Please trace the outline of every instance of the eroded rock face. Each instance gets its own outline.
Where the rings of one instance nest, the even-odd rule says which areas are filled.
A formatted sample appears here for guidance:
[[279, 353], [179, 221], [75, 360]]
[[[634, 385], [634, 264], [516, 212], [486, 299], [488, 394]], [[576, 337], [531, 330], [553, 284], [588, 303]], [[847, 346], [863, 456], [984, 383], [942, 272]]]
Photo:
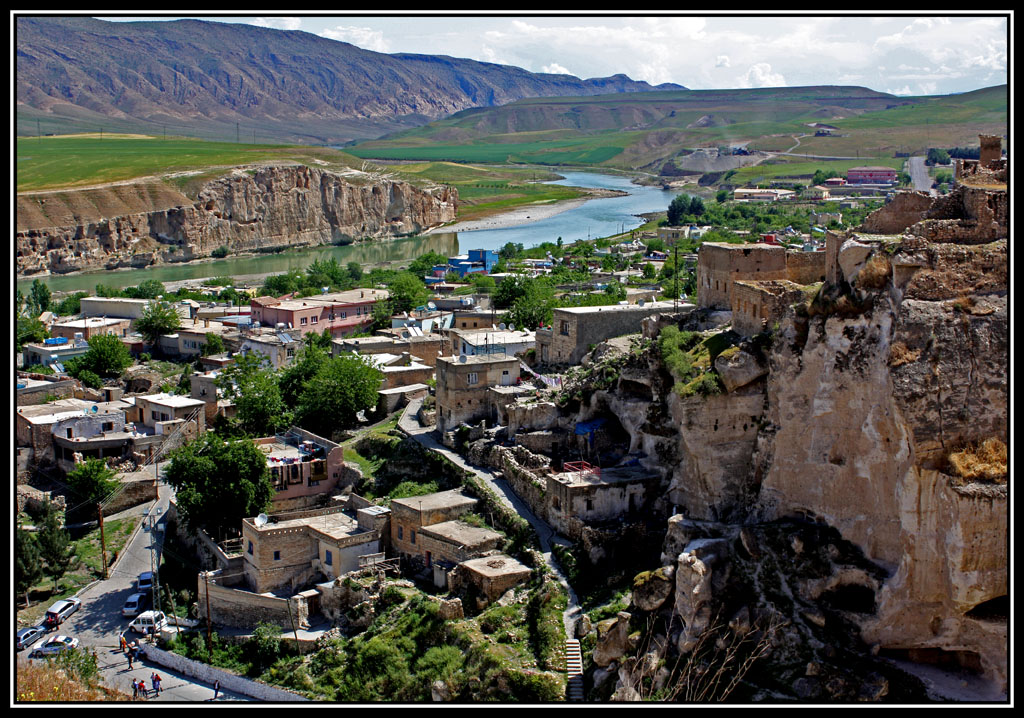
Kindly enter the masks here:
[[206, 256], [222, 245], [237, 253], [275, 247], [314, 245], [410, 235], [455, 219], [457, 192], [448, 186], [420, 189], [407, 183], [353, 172], [345, 175], [299, 165], [235, 171], [231, 176], [211, 181], [201, 189], [193, 204], [111, 217], [82, 224], [25, 228], [16, 233], [17, 272], [23, 274], [123, 267], [187, 260]]
[[597, 627], [598, 633], [597, 644], [594, 649], [593, 658], [595, 665], [606, 667], [626, 654], [630, 648], [629, 635], [629, 623], [631, 616], [626, 612], [619, 612], [617, 617], [600, 622]]
[[748, 385], [768, 372], [767, 366], [762, 366], [752, 354], [741, 350], [724, 352], [715, 359], [715, 368], [727, 391], [731, 392], [740, 387]]

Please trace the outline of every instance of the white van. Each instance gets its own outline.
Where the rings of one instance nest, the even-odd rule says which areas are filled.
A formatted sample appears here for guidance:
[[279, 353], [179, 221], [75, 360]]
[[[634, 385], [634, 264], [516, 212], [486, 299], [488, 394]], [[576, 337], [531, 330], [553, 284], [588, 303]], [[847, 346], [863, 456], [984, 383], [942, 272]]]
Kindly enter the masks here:
[[122, 609], [122, 615], [125, 617], [134, 617], [139, 615], [145, 607], [147, 600], [146, 594], [140, 593], [136, 593], [129, 596]]
[[149, 610], [142, 613], [129, 624], [129, 629], [136, 633], [145, 634], [153, 633], [161, 629], [166, 626], [166, 618], [163, 612]]

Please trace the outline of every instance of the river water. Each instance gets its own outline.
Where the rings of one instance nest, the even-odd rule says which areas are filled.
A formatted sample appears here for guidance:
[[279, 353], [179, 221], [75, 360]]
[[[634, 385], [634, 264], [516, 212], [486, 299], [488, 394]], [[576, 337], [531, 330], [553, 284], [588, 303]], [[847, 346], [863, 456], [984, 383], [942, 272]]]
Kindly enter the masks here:
[[[305, 269], [313, 260], [335, 258], [342, 264], [354, 261], [364, 265], [411, 260], [430, 251], [452, 256], [474, 249], [497, 249], [510, 241], [529, 247], [561, 237], [566, 244], [582, 239], [603, 237], [636, 228], [643, 223], [640, 214], [665, 210], [677, 193], [633, 184], [628, 178], [589, 172], [563, 172], [563, 179], [552, 184], [622, 190], [630, 193], [626, 196], [594, 199], [546, 219], [513, 227], [465, 232], [440, 232], [409, 238], [344, 246], [323, 246], [255, 256], [231, 257], [218, 260], [155, 266], [142, 269], [91, 272], [60, 276], [38, 277], [54, 292], [92, 291], [98, 283], [123, 289], [149, 279], [165, 282], [221, 276], [239, 276], [288, 272], [293, 269]], [[27, 293], [34, 278], [18, 279], [17, 287]]]

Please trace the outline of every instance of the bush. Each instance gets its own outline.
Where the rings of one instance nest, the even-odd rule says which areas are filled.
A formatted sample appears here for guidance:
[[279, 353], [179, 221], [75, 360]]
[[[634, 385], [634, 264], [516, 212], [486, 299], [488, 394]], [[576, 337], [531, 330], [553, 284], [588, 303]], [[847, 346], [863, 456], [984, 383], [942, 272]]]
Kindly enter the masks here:
[[231, 252], [226, 245], [221, 245], [215, 249], [211, 252], [211, 256], [218, 258], [224, 258]]
[[81, 383], [90, 388], [97, 389], [101, 388], [103, 385], [101, 378], [95, 373], [87, 369], [78, 371], [76, 377]]

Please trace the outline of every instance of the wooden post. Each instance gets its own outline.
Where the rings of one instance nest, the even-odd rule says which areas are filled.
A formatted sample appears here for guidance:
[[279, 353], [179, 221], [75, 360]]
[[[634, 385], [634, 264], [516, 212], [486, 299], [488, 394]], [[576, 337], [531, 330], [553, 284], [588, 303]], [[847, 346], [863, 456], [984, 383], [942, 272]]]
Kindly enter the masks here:
[[104, 581], [108, 578], [107, 555], [106, 555], [102, 505], [102, 504], [97, 503], [98, 515], [98, 520], [100, 532], [102, 557], [103, 577]]
[[208, 572], [204, 572], [205, 585], [206, 589], [207, 624], [208, 661], [212, 666], [212, 645], [210, 609], [209, 592], [209, 583]]
[[293, 628], [293, 632], [296, 642], [296, 648], [301, 650], [301, 646], [300, 646], [295, 623], [290, 607], [290, 599], [286, 599], [286, 605], [289, 615], [290, 622]]

